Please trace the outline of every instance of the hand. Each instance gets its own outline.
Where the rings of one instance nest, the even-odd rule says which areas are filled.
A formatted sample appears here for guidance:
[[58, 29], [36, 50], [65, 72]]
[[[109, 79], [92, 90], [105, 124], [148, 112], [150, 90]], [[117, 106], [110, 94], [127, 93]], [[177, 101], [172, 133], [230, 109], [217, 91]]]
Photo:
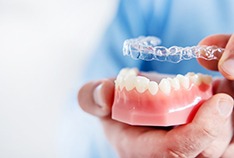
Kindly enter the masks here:
[[132, 157], [136, 158], [139, 157], [184, 157], [188, 158], [199, 157], [218, 157], [222, 156], [232, 138], [232, 126], [231, 114], [233, 107], [233, 100], [229, 95], [223, 94], [217, 94], [203, 104], [197, 113], [193, 121], [189, 124], [176, 127], [172, 129], [162, 128], [145, 127], [131, 126], [111, 119], [111, 108], [114, 97], [114, 85], [113, 80], [105, 80], [101, 81], [88, 83], [80, 89], [78, 97], [79, 103], [82, 109], [87, 112], [100, 118], [104, 128], [105, 133], [112, 144], [116, 149], [120, 157], [125, 157], [123, 158]]
[[[204, 66], [206, 68], [211, 70], [215, 70], [221, 72], [221, 74], [225, 77], [222, 79], [217, 79], [214, 84], [214, 89], [215, 93], [224, 93], [228, 94], [233, 97], [234, 97], [234, 35], [225, 35], [219, 34], [221, 35], [214, 35], [207, 37], [198, 44], [203, 45], [215, 45], [220, 47], [225, 48], [225, 50], [220, 59], [221, 60], [215, 61], [207, 61], [203, 59], [199, 59], [200, 64]], [[225, 157], [233, 157], [234, 145], [234, 136], [232, 136], [232, 139], [228, 146], [223, 155]], [[232, 124], [233, 124], [234, 121], [234, 113], [232, 113]], [[234, 128], [233, 125], [232, 126], [231, 130], [229, 131], [233, 133]]]
[[221, 60], [214, 60], [208, 61], [203, 59], [199, 59], [200, 64], [207, 68], [208, 69], [213, 70], [217, 70], [222, 73], [224, 77], [230, 80], [234, 80], [234, 34], [232, 35], [225, 35], [221, 34], [219, 35], [215, 35], [209, 36], [202, 40], [199, 44], [202, 45], [215, 45], [219, 47], [225, 48], [225, 50], [220, 59]]

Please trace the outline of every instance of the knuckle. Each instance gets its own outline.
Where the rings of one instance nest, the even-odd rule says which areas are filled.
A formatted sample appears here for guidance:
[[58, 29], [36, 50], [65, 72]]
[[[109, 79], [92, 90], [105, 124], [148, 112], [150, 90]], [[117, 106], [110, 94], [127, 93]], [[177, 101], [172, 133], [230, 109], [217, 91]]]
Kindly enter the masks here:
[[212, 150], [205, 150], [204, 152], [203, 150], [199, 156], [201, 157], [208, 158], [217, 158], [215, 157], [219, 158], [218, 157], [215, 153], [214, 155], [214, 150], [212, 153]]
[[213, 145], [209, 147], [208, 148], [201, 152], [199, 156], [202, 157], [203, 157], [207, 158], [205, 157], [210, 158], [219, 158], [220, 157], [222, 153], [222, 149], [220, 149], [220, 145], [215, 146], [217, 145]]
[[218, 134], [217, 130], [212, 130], [208, 127], [204, 127], [206, 128], [201, 128], [201, 134], [212, 139], [215, 139], [216, 138]]
[[170, 140], [173, 140], [173, 143], [168, 143], [166, 151], [166, 157], [179, 158], [194, 158], [196, 155], [200, 150], [202, 145], [200, 141], [197, 141], [197, 137], [193, 136], [192, 137], [187, 136], [183, 136], [175, 139], [171, 138]]
[[194, 141], [195, 137], [192, 139], [188, 138], [184, 138], [183, 141], [184, 142], [179, 142], [175, 143], [178, 145], [174, 146], [176, 145], [171, 146], [169, 145], [166, 151], [168, 156], [165, 157], [180, 158], [194, 158], [198, 152], [199, 150], [200, 152], [201, 144], [198, 142]]
[[183, 153], [177, 150], [173, 149], [168, 149], [167, 154], [168, 152], [168, 156], [166, 157], [175, 158], [187, 158], [187, 156]]

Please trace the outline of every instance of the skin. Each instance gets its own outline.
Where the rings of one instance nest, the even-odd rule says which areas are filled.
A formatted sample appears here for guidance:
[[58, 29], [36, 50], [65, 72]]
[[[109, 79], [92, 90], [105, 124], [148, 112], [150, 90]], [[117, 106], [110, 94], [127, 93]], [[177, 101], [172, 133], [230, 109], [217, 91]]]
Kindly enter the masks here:
[[[114, 79], [109, 79], [98, 81], [90, 82], [84, 85], [80, 90], [78, 96], [79, 104], [83, 110], [99, 118], [103, 125], [103, 127], [107, 137], [116, 150], [120, 157], [128, 158], [147, 157], [151, 158], [156, 157], [180, 157], [184, 158], [203, 157], [209, 157], [216, 158], [220, 157], [229, 158], [233, 156], [234, 146], [233, 130], [234, 116], [233, 111], [234, 81], [234, 75], [230, 70], [229, 72], [230, 66], [234, 67], [234, 63], [229, 62], [229, 70], [225, 66], [225, 62], [233, 57], [234, 57], [234, 35], [213, 35], [202, 40], [199, 44], [204, 45], [216, 45], [225, 48], [225, 51], [219, 61], [208, 61], [199, 59], [199, 63], [206, 68], [213, 70], [219, 71], [223, 74], [223, 79], [217, 79], [214, 83], [214, 91], [215, 95], [205, 102], [198, 111], [195, 117], [191, 123], [171, 128], [149, 127], [145, 127], [131, 126], [111, 119], [111, 108], [114, 97]], [[154, 78], [162, 78], [161, 74], [155, 74]]]

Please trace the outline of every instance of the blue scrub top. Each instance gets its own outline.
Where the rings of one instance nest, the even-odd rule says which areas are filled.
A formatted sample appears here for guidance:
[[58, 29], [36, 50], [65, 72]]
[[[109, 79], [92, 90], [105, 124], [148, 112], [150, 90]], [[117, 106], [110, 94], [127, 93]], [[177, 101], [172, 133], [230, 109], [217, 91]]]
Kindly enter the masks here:
[[[205, 73], [213, 75], [218, 75], [220, 74], [205, 69], [198, 64], [196, 60], [183, 61], [177, 64], [156, 61], [146, 62], [147, 61], [134, 60], [129, 57], [124, 57], [122, 54], [122, 46], [125, 39], [138, 37], [139, 36], [156, 36], [162, 39], [162, 45], [169, 47], [174, 45], [181, 46], [188, 46], [197, 45], [200, 40], [209, 35], [214, 34], [230, 34], [234, 32], [234, 1], [230, 0], [194, 0], [192, 1], [184, 0], [120, 0], [116, 15], [113, 19], [102, 38], [98, 48], [96, 48], [87, 67], [85, 77], [85, 81], [90, 80], [99, 79], [116, 76], [120, 69], [124, 67], [137, 67], [143, 71], [154, 71], [162, 73], [180, 74], [184, 74], [190, 71]], [[92, 144], [90, 150], [90, 157], [99, 157], [105, 153], [106, 153], [106, 157], [113, 157], [112, 152], [106, 152], [111, 149], [103, 146], [102, 151], [97, 151], [101, 147], [96, 148], [100, 142], [106, 140], [100, 139], [96, 139], [96, 141], [101, 141]]]
[[95, 49], [87, 69], [86, 79], [97, 79], [116, 76], [119, 70], [124, 67], [137, 67], [141, 70], [146, 71], [154, 71], [162, 73], [177, 74], [184, 74], [191, 71], [205, 73], [213, 75], [217, 75], [219, 74], [205, 69], [197, 63], [196, 59], [185, 61], [175, 64], [166, 62], [152, 61], [148, 62], [146, 61], [134, 60], [128, 57], [122, 55], [122, 46], [125, 39], [138, 37], [139, 36], [156, 36], [162, 39], [162, 45], [169, 47], [174, 45], [181, 46], [190, 46], [197, 45], [200, 40], [209, 35], [222, 33], [223, 34], [230, 34], [234, 32], [234, 1], [228, 0], [196, 0], [192, 1], [182, 0], [178, 0], [174, 1], [170, 0], [122, 0], [119, 4], [116, 15], [104, 35], [100, 43], [98, 48]]

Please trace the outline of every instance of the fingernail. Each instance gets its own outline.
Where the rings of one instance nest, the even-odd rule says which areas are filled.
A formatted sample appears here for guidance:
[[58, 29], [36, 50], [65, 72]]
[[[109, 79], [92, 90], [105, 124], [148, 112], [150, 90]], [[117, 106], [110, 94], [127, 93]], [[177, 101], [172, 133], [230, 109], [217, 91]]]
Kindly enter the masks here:
[[230, 101], [229, 101], [222, 99], [219, 101], [218, 108], [221, 115], [227, 117], [231, 114], [233, 110], [233, 106]]
[[225, 60], [221, 66], [222, 70], [228, 74], [228, 75], [233, 76], [234, 76], [234, 68], [233, 70], [234, 64], [234, 58], [230, 58], [226, 60], [226, 62]]
[[98, 85], [95, 89], [93, 93], [93, 98], [95, 102], [98, 106], [103, 107], [105, 106], [105, 102], [101, 91], [102, 91], [103, 85], [103, 83], [102, 83]]

